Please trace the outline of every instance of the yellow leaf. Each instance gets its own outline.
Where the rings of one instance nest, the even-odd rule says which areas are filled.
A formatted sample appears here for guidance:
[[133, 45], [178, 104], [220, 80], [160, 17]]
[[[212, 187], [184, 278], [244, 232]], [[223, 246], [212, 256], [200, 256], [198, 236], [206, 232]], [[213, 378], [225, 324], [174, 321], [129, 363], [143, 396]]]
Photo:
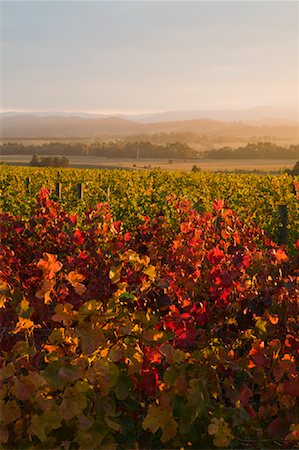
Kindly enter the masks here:
[[263, 335], [267, 334], [267, 322], [261, 319], [258, 319], [255, 323], [255, 327], [260, 336], [265, 336]]
[[136, 359], [137, 362], [142, 363], [143, 359], [143, 357], [141, 353], [137, 352], [133, 355], [134, 359]]
[[129, 261], [136, 262], [140, 262], [140, 258], [138, 254], [132, 250], [128, 250], [125, 254], [125, 256]]
[[213, 442], [215, 446], [219, 448], [222, 447], [228, 447], [230, 444], [231, 440], [233, 437], [233, 435], [229, 426], [225, 420], [221, 417], [220, 419], [214, 417], [208, 427], [208, 433], [213, 436]]
[[177, 423], [173, 416], [173, 412], [171, 407], [166, 408], [155, 404], [151, 404], [148, 408], [147, 414], [144, 420], [142, 425], [145, 430], [147, 429], [154, 433], [161, 429], [162, 433], [161, 440], [164, 444], [169, 441], [176, 436], [177, 432]]
[[4, 308], [5, 307], [5, 303], [8, 301], [7, 297], [6, 297], [0, 293], [0, 308]]
[[63, 322], [66, 326], [70, 325], [77, 316], [78, 314], [77, 312], [73, 310], [73, 305], [69, 304], [70, 303], [66, 303], [64, 304], [58, 304], [55, 308], [55, 313], [52, 317], [52, 320], [59, 322]]
[[11, 332], [14, 334], [16, 334], [22, 331], [32, 332], [34, 328], [40, 328], [41, 326], [39, 325], [35, 326], [35, 324], [31, 319], [27, 319], [22, 317], [20, 317], [18, 323], [17, 321], [16, 328]]
[[111, 267], [109, 273], [109, 277], [112, 283], [118, 283], [120, 280], [122, 267], [120, 264], [119, 266], [115, 266]]
[[163, 336], [165, 334], [162, 332], [160, 332], [153, 335], [153, 340], [156, 341], [160, 340]]
[[150, 261], [150, 260], [149, 256], [145, 255], [144, 255], [140, 258], [140, 262], [141, 262], [146, 266], [148, 266]]
[[151, 279], [155, 279], [156, 275], [156, 268], [152, 265], [148, 265], [150, 266], [145, 267], [143, 271], [143, 273], [149, 277]]
[[8, 297], [10, 292], [9, 290], [9, 286], [5, 281], [1, 280], [0, 281], [0, 308], [1, 308], [5, 307], [5, 303], [8, 301]]

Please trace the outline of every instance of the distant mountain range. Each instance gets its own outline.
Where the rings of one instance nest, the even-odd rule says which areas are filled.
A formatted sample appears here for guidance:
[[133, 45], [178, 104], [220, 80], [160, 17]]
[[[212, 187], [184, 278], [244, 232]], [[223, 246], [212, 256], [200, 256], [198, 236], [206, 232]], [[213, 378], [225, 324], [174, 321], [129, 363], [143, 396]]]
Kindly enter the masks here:
[[67, 117], [96, 118], [103, 118], [118, 117], [143, 123], [148, 123], [176, 121], [199, 119], [205, 118], [213, 120], [224, 121], [268, 121], [277, 120], [280, 122], [288, 121], [289, 122], [299, 122], [299, 105], [295, 103], [294, 104], [261, 106], [239, 110], [235, 109], [195, 110], [181, 110], [167, 111], [155, 113], [125, 114], [118, 113], [110, 114], [97, 113], [77, 112], [59, 112], [55, 111], [25, 112], [12, 111], [6, 112], [0, 112], [0, 117], [8, 117], [29, 115], [39, 117], [46, 117], [50, 116]]
[[126, 135], [178, 132], [187, 131], [208, 136], [227, 136], [245, 138], [256, 136], [264, 136], [291, 137], [299, 140], [299, 116], [296, 121], [296, 110], [295, 105], [293, 109], [289, 107], [279, 108], [261, 107], [238, 111], [232, 110], [198, 111], [172, 111], [157, 113], [111, 116], [102, 114], [51, 112], [8, 112], [0, 113], [0, 135], [1, 139], [22, 138], [87, 138], [107, 136], [116, 137]]

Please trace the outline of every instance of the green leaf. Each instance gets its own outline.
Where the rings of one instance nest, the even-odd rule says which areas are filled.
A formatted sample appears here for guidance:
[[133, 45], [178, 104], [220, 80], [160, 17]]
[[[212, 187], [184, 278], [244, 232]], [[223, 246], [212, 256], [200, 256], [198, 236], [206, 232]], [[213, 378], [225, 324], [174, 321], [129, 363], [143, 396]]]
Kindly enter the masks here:
[[124, 400], [128, 397], [129, 393], [129, 383], [128, 379], [124, 377], [120, 377], [115, 387], [115, 395], [118, 400]]
[[267, 322], [261, 319], [258, 319], [255, 323], [255, 328], [257, 332], [258, 337], [263, 338], [265, 338], [267, 335]]

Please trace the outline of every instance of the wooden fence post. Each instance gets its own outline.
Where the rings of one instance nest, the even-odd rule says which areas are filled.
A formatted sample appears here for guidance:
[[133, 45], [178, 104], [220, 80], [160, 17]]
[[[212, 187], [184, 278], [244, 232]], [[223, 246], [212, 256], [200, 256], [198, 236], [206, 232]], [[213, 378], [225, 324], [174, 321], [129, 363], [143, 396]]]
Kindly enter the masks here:
[[221, 234], [221, 228], [222, 218], [218, 216], [216, 219], [215, 224], [216, 229], [219, 234]]
[[57, 199], [61, 199], [61, 193], [62, 187], [60, 182], [57, 182], [56, 185], [56, 196], [59, 198]]
[[30, 194], [31, 190], [30, 184], [31, 182], [31, 178], [29, 177], [27, 177], [25, 181], [26, 188], [27, 194]]
[[284, 204], [280, 204], [279, 206], [278, 204], [279, 222], [279, 232], [278, 241], [279, 245], [283, 244], [287, 245], [288, 236], [288, 232], [287, 228], [288, 224], [288, 210], [286, 205]]
[[80, 200], [84, 199], [83, 198], [83, 185], [84, 184], [80, 183], [77, 186], [77, 198]]

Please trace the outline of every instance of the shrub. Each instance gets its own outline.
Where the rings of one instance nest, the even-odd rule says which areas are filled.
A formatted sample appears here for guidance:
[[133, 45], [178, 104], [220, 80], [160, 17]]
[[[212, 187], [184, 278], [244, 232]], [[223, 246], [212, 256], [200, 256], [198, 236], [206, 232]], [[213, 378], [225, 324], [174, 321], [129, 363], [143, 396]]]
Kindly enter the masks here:
[[192, 172], [200, 172], [201, 170], [201, 168], [199, 166], [195, 165], [193, 165], [192, 170]]
[[32, 159], [30, 163], [31, 166], [48, 167], [68, 167], [69, 165], [69, 159], [63, 156], [61, 158], [56, 156], [52, 157], [38, 157], [37, 155], [33, 155]]
[[198, 214], [187, 201], [175, 202], [178, 223], [177, 231], [171, 231], [162, 214], [152, 219], [145, 217], [143, 223], [132, 230], [124, 230], [121, 221], [113, 221], [108, 204], [99, 204], [95, 211], [87, 211], [82, 228], [78, 228], [76, 216], [69, 215], [42, 190], [35, 213], [28, 222], [7, 213], [1, 215], [2, 256], [1, 263], [1, 360], [1, 440], [3, 448], [93, 448], [197, 448], [224, 447], [241, 448], [292, 446], [298, 442], [298, 407], [299, 388], [298, 359], [299, 279], [298, 240], [295, 254], [290, 257], [255, 226], [248, 227], [221, 201], [214, 202], [214, 213]]

